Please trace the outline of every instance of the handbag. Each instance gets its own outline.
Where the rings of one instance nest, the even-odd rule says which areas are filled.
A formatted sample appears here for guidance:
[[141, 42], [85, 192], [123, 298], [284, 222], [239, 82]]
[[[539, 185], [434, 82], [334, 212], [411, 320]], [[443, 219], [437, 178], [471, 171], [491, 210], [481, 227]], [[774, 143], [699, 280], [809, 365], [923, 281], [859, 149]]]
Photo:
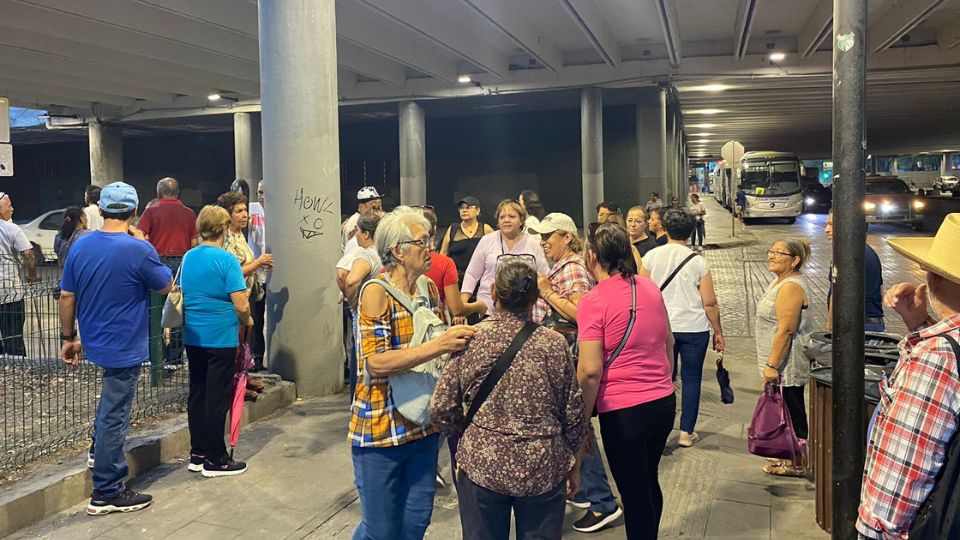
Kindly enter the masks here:
[[748, 432], [748, 452], [762, 457], [784, 459], [790, 459], [795, 466], [800, 462], [799, 458], [806, 460], [807, 453], [806, 442], [801, 440], [796, 436], [791, 417], [784, 401], [782, 393], [782, 386], [767, 382], [763, 392], [759, 397]]
[[507, 349], [503, 352], [481, 384], [471, 402], [462, 424], [463, 432], [471, 422], [481, 406], [496, 385], [508, 369], [519, 350], [538, 327], [536, 323], [529, 320], [513, 339]]
[[717, 367], [716, 375], [720, 389], [721, 402], [725, 404], [730, 404], [734, 403], [734, 392], [731, 386], [729, 372], [723, 367], [723, 353], [721, 352], [719, 358], [716, 363]]
[[688, 257], [683, 260], [678, 266], [666, 279], [663, 284], [659, 286], [661, 294], [669, 285], [683, 268], [683, 267], [698, 255], [695, 253], [691, 253]]
[[181, 262], [174, 279], [175, 288], [167, 296], [162, 309], [161, 318], [161, 326], [164, 328], [175, 329], [182, 328], [184, 324], [183, 301], [182, 284], [179, 284], [181, 275], [181, 271], [185, 263], [185, 256]]

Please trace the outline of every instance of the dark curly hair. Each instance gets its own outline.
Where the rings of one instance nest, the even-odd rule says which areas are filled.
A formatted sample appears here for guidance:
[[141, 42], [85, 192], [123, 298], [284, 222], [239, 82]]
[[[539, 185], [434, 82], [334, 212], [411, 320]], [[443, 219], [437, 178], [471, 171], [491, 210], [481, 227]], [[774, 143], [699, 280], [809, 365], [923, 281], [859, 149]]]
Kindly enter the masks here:
[[234, 206], [238, 204], [242, 204], [247, 205], [248, 203], [247, 199], [241, 192], [235, 191], [231, 191], [221, 194], [217, 199], [216, 204], [225, 209], [228, 213], [232, 214]]
[[671, 240], [677, 240], [689, 238], [696, 226], [696, 221], [694, 216], [684, 208], [670, 207], [663, 211], [661, 215], [661, 220], [665, 229]]
[[596, 256], [597, 262], [603, 270], [610, 274], [618, 273], [627, 278], [634, 276], [637, 271], [632, 252], [629, 234], [625, 228], [617, 223], [607, 222], [596, 227], [590, 234], [588, 240], [588, 250]]

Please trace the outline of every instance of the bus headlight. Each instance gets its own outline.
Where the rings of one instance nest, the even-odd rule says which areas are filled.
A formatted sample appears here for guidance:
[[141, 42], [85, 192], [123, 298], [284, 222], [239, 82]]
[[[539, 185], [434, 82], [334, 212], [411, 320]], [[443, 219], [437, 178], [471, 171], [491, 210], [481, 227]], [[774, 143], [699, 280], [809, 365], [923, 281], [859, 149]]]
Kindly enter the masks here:
[[811, 206], [815, 204], [815, 200], [811, 197], [807, 197], [805, 200], [805, 203], [809, 206]]
[[922, 210], [925, 206], [925, 202], [919, 200], [915, 200], [913, 203], [913, 208], [916, 210]]
[[877, 205], [875, 203], [868, 201], [867, 201], [863, 203], [864, 210], [868, 211], [872, 211], [875, 210]]

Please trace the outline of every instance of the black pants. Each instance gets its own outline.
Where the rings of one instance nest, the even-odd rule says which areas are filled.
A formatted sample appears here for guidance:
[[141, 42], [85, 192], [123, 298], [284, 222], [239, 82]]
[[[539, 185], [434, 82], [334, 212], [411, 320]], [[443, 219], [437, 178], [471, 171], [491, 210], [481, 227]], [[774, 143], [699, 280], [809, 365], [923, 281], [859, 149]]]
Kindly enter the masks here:
[[808, 425], [804, 394], [804, 386], [784, 386], [782, 393], [786, 407], [790, 414], [795, 433], [799, 439], [808, 439]]
[[0, 304], [0, 336], [2, 336], [2, 341], [0, 341], [0, 354], [5, 354], [13, 356], [26, 356], [26, 352], [23, 337], [24, 326], [26, 317], [25, 312], [25, 300], [4, 304]]
[[562, 481], [558, 486], [541, 495], [528, 497], [512, 497], [489, 490], [472, 482], [462, 470], [458, 476], [457, 484], [463, 540], [509, 540], [511, 509], [516, 518], [516, 540], [548, 540], [561, 538], [564, 518], [566, 481]]
[[263, 368], [263, 360], [265, 353], [265, 336], [264, 331], [265, 315], [266, 299], [265, 295], [262, 299], [258, 301], [251, 299], [251, 303], [252, 315], [254, 323], [252, 332], [253, 332], [251, 347], [251, 353], [254, 357], [256, 369]]
[[234, 392], [234, 376], [236, 372], [235, 358], [236, 348], [206, 348], [187, 345], [190, 382], [188, 401], [188, 421], [191, 443], [191, 453], [201, 454], [215, 462], [227, 454], [224, 439], [224, 431], [226, 418]]
[[659, 462], [675, 419], [676, 395], [672, 394], [664, 398], [625, 409], [598, 414], [605, 452], [612, 475], [620, 492], [624, 515], [626, 533], [629, 540], [649, 540], [657, 538], [663, 507], [663, 497], [658, 478]]

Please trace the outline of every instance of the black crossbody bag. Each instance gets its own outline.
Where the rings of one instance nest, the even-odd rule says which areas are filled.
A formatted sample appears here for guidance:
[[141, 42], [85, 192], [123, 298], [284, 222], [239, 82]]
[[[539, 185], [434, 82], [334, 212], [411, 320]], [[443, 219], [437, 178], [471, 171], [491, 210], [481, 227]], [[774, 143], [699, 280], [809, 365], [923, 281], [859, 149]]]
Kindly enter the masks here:
[[469, 407], [462, 425], [464, 432], [493, 389], [511, 365], [514, 358], [522, 346], [539, 326], [539, 325], [529, 320], [513, 339], [508, 347], [498, 359], [491, 370], [481, 384]]

